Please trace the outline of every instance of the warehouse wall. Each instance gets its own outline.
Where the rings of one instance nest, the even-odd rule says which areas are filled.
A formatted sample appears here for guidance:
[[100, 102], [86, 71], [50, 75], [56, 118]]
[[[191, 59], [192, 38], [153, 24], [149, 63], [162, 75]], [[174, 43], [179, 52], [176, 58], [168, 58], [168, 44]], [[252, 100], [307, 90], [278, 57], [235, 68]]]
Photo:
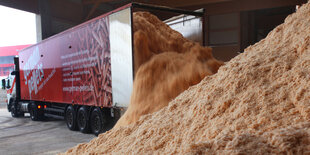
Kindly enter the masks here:
[[239, 45], [240, 41], [240, 17], [239, 13], [229, 13], [227, 14], [226, 14], [209, 15], [207, 19], [208, 23], [207, 29], [208, 35], [208, 42], [207, 44], [213, 48], [213, 52], [215, 57], [223, 61], [227, 61], [231, 59], [233, 57], [238, 54], [240, 47]]
[[254, 44], [267, 35], [273, 28], [282, 23], [287, 16], [295, 11], [295, 6], [306, 2], [306, 0], [259, 0], [261, 1], [253, 0], [236, 0], [234, 1], [229, 1], [189, 7], [184, 7], [184, 9], [194, 9], [205, 8], [207, 16], [207, 25], [206, 29], [207, 41], [207, 45], [213, 47], [213, 53], [216, 58], [224, 61], [228, 61], [243, 51], [247, 47]]

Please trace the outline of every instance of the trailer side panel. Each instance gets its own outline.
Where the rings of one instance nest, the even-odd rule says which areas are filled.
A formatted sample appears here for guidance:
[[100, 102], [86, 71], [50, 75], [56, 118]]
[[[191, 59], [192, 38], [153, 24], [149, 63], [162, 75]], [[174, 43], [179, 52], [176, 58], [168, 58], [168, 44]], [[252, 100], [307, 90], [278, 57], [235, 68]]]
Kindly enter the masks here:
[[44, 101], [85, 105], [108, 107], [112, 106], [111, 70], [110, 44], [109, 39], [109, 21], [108, 16], [106, 16], [79, 26], [47, 40], [26, 49], [19, 53], [21, 88], [21, 99], [26, 100]]

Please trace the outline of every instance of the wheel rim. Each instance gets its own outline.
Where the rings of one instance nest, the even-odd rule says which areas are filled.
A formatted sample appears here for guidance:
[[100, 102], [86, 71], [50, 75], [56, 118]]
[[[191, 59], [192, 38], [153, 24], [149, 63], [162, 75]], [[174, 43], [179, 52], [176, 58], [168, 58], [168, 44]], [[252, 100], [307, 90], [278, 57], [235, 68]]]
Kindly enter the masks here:
[[69, 111], [71, 110], [67, 111], [67, 117], [66, 115], [67, 119], [67, 122], [70, 127], [72, 126], [73, 122], [73, 115], [71, 111]]
[[94, 132], [99, 132], [99, 131], [101, 127], [100, 117], [99, 117], [97, 113], [93, 118], [92, 125], [92, 129], [93, 127]]
[[79, 120], [79, 125], [81, 129], [84, 129], [86, 125], [86, 118], [83, 112], [80, 112], [79, 115], [78, 122]]
[[14, 104], [11, 108], [11, 113], [14, 118], [15, 115], [15, 108]]

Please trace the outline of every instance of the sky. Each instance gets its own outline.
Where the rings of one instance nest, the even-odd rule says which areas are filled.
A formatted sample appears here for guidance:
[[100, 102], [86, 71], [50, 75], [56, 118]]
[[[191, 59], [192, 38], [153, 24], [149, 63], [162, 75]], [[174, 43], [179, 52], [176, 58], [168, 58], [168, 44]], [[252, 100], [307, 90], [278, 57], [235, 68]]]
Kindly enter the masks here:
[[3, 6], [0, 5], [0, 47], [7, 46], [23, 45], [28, 44], [35, 44], [36, 42], [36, 23], [35, 14]]

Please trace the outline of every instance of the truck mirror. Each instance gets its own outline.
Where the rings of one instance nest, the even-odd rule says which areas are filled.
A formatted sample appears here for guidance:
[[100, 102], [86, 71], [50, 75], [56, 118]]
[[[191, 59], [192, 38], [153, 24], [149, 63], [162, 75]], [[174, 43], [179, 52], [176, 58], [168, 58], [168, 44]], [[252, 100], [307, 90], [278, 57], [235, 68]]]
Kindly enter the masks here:
[[12, 71], [11, 74], [12, 75], [16, 75], [16, 71]]
[[7, 82], [6, 88], [9, 89], [11, 88], [10, 83], [10, 79], [8, 79]]
[[5, 89], [6, 87], [5, 79], [2, 79], [2, 89]]

